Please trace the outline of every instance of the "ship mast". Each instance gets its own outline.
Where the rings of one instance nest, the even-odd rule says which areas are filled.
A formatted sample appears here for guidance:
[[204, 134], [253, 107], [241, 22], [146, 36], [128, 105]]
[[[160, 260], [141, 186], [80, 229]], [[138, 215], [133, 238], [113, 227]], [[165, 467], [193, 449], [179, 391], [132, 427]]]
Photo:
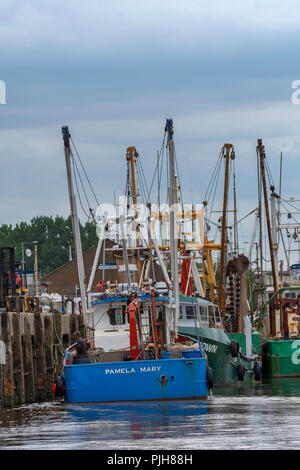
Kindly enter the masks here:
[[173, 286], [174, 312], [174, 324], [175, 336], [177, 336], [177, 319], [179, 315], [179, 287], [178, 264], [178, 254], [177, 231], [177, 220], [175, 178], [175, 158], [173, 134], [173, 119], [166, 119], [166, 129], [168, 137], [169, 159], [169, 200], [170, 222], [170, 238], [171, 260], [171, 270]]
[[234, 160], [235, 156], [234, 149], [232, 144], [224, 144], [222, 152], [225, 159], [225, 172], [224, 189], [223, 200], [222, 223], [221, 250], [219, 272], [218, 304], [224, 320], [225, 314], [225, 307], [224, 284], [225, 258], [226, 251], [227, 237], [227, 210], [228, 198], [229, 176], [229, 169], [230, 159]]
[[[276, 294], [278, 290], [278, 285], [277, 266], [275, 265], [274, 248], [271, 229], [270, 216], [268, 202], [266, 183], [265, 170], [265, 151], [264, 147], [262, 143], [262, 139], [258, 139], [257, 151], [259, 155], [260, 161], [261, 179], [262, 179], [265, 207], [266, 220], [267, 224], [268, 236], [270, 253], [272, 272], [274, 291]], [[273, 311], [270, 318], [270, 323], [271, 335], [275, 335], [277, 331], [281, 331], [280, 318], [280, 310], [276, 309], [274, 316]]]
[[[128, 147], [127, 149], [126, 158], [129, 165], [130, 162], [131, 184], [131, 189], [132, 195], [131, 193], [132, 201], [134, 206], [135, 214], [135, 219], [138, 219], [137, 198], [136, 182], [135, 173], [135, 165], [138, 154], [135, 147], [133, 145], [132, 147]], [[136, 246], [140, 245], [139, 244], [139, 232], [137, 227], [136, 229]]]
[[[136, 237], [135, 247], [141, 246], [141, 237], [137, 220], [139, 215], [138, 211], [137, 198], [136, 178], [135, 171], [135, 166], [139, 155], [135, 147], [132, 146], [127, 148], [126, 156], [128, 167], [130, 164], [131, 184], [131, 195], [134, 208], [134, 213]], [[137, 250], [137, 259], [138, 279], [141, 280], [141, 262], [139, 258], [139, 250]], [[128, 172], [129, 174], [129, 169]]]
[[70, 146], [70, 134], [67, 126], [61, 128], [62, 130], [64, 145], [65, 157], [67, 174], [69, 195], [71, 212], [73, 234], [76, 254], [77, 269], [79, 282], [82, 310], [86, 326], [87, 326], [87, 333], [88, 339], [92, 339], [90, 337], [91, 330], [89, 327], [87, 301], [85, 286], [85, 275], [82, 251], [81, 239], [77, 209], [76, 200], [73, 184], [71, 166], [71, 160], [72, 152]]

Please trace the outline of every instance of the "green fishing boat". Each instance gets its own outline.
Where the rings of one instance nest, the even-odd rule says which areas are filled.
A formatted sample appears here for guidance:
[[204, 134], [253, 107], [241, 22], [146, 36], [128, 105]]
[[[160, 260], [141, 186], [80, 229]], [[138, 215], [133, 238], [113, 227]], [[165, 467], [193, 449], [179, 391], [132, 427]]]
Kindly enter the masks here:
[[272, 295], [269, 300], [263, 307], [261, 311], [261, 317], [272, 318], [272, 309], [274, 298], [279, 296], [280, 308], [280, 313], [283, 330], [276, 336], [265, 338], [262, 344], [262, 357], [264, 368], [264, 377], [269, 378], [300, 377], [300, 337], [299, 333], [300, 307], [300, 286], [289, 286], [278, 289], [277, 293]]
[[[211, 302], [205, 299], [189, 297], [180, 294], [180, 310], [178, 322], [178, 332], [183, 335], [191, 337], [201, 342], [207, 357], [209, 365], [212, 369], [214, 386], [242, 382], [248, 382], [257, 381], [262, 379], [262, 369], [259, 355], [254, 351], [249, 355], [246, 354], [246, 335], [240, 335], [236, 338], [234, 334], [230, 334], [223, 328], [221, 315], [218, 307]], [[257, 335], [254, 333], [255, 340], [257, 344]]]
[[266, 340], [263, 344], [263, 354], [264, 376], [268, 378], [281, 377], [300, 377], [300, 339], [294, 340]]
[[[291, 245], [299, 242], [299, 232], [300, 226], [294, 215], [300, 212], [295, 205], [295, 198], [288, 200], [282, 198], [281, 193], [282, 154], [281, 153], [279, 192], [275, 192], [275, 187], [261, 138], [257, 140], [257, 161], [259, 188], [258, 221], [256, 225], [260, 227], [260, 236], [257, 246], [257, 277], [258, 281], [257, 292], [261, 292], [257, 305], [258, 316], [256, 322], [264, 333], [264, 338], [261, 345], [264, 377], [271, 378], [300, 377], [300, 287], [299, 282], [300, 264], [291, 265], [291, 252], [299, 252], [299, 245], [295, 250]], [[262, 195], [263, 193], [265, 219], [267, 228], [271, 269], [271, 278], [270, 282], [264, 282], [264, 278], [267, 273], [263, 268], [262, 207]], [[278, 263], [278, 250], [281, 242], [286, 257], [287, 271], [284, 277], [283, 262]], [[270, 194], [268, 194], [267, 187], [269, 182]], [[267, 182], [266, 173], [270, 181]], [[285, 249], [288, 244], [289, 250]]]
[[[233, 146], [227, 143], [223, 146], [208, 190], [203, 204], [205, 212], [210, 218], [203, 216], [204, 222], [201, 235], [202, 242], [202, 264], [200, 277], [203, 283], [202, 292], [198, 289], [202, 298], [180, 295], [180, 312], [178, 322], [178, 332], [184, 335], [191, 336], [201, 341], [213, 373], [214, 385], [221, 385], [242, 382], [249, 382], [262, 379], [262, 365], [256, 336], [252, 339], [253, 329], [248, 316], [247, 291], [247, 283], [249, 260], [239, 251], [237, 229], [237, 217], [235, 183], [235, 174], [233, 170], [234, 211], [228, 209], [228, 198], [230, 182], [230, 169], [234, 167], [235, 153]], [[186, 242], [183, 262], [181, 266], [181, 293], [192, 292], [191, 274], [195, 283], [196, 273], [191, 271], [187, 255], [189, 248]], [[224, 183], [222, 191], [222, 211], [216, 211], [213, 206], [215, 197], [210, 198], [217, 193], [218, 172], [223, 168], [223, 161], [225, 166]], [[211, 224], [215, 225], [221, 236], [219, 245], [215, 240], [208, 241]], [[217, 224], [210, 219], [211, 213], [222, 212]], [[234, 244], [230, 243], [228, 230], [232, 225], [234, 233]], [[213, 259], [212, 251], [218, 251], [220, 255]], [[234, 213], [234, 218], [230, 220], [230, 213]], [[194, 319], [198, 319], [197, 325]]]

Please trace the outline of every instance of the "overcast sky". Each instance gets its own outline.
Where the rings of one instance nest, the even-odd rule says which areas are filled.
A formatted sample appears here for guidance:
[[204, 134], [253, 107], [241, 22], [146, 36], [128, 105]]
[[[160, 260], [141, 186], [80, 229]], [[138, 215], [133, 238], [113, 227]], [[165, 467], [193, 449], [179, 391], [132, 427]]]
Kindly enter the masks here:
[[[74, 141], [101, 202], [112, 202], [114, 191], [118, 194], [124, 189], [126, 174], [125, 150], [134, 144], [141, 156], [145, 173], [151, 181], [156, 161], [156, 152], [161, 146], [165, 119], [171, 116], [174, 121], [176, 153], [180, 166], [185, 202], [201, 202], [221, 148], [226, 141], [235, 146], [239, 217], [257, 207], [256, 138], [262, 138], [275, 184], [278, 190], [280, 154], [283, 151], [283, 196], [299, 198], [300, 105], [292, 104], [292, 82], [300, 78], [299, 61], [300, 39], [300, 6], [298, 1], [204, 0], [159, 1], [113, 0], [60, 1], [28, 0], [22, 1], [2, 0], [0, 5], [1, 79], [6, 83], [6, 105], [0, 105], [0, 141], [2, 157], [1, 178], [0, 223], [16, 223], [40, 215], [68, 215], [69, 209], [61, 126], [68, 125]], [[250, 240], [253, 220], [243, 227], [242, 242]]]

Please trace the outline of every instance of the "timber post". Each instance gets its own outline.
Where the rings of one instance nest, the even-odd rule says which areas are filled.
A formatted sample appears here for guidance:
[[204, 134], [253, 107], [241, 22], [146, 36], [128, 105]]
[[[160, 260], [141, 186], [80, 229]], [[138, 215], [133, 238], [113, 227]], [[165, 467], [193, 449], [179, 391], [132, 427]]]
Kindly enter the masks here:
[[14, 404], [19, 405], [23, 404], [25, 400], [24, 395], [24, 376], [23, 363], [22, 344], [20, 328], [20, 313], [12, 313], [12, 340], [13, 360], [12, 362], [13, 366], [12, 370], [14, 386]]
[[12, 370], [12, 362], [13, 354], [11, 340], [11, 316], [9, 312], [2, 312], [1, 317], [1, 330], [2, 340], [5, 345], [5, 363], [3, 366], [3, 399], [2, 403], [3, 407], [14, 407], [14, 390]]
[[33, 357], [32, 338], [30, 325], [27, 314], [24, 318], [24, 323], [23, 346], [23, 365], [24, 377], [25, 399], [25, 403], [34, 402], [36, 396], [35, 392], [34, 371]]
[[44, 319], [45, 343], [45, 352], [46, 374], [46, 391], [47, 399], [51, 399], [52, 395], [52, 388], [54, 381], [54, 372], [53, 349], [53, 325], [51, 317], [48, 314]]
[[79, 329], [85, 338], [84, 316], [71, 313], [62, 314], [58, 313], [42, 313], [38, 304], [31, 304], [31, 311], [19, 313], [17, 308], [15, 312], [0, 312], [0, 407], [7, 408], [21, 405], [25, 403], [48, 401], [55, 398], [52, 392], [52, 386], [63, 369], [64, 349], [73, 343], [73, 333]]
[[46, 387], [46, 370], [45, 347], [45, 336], [43, 324], [40, 312], [34, 312], [34, 328], [35, 332], [34, 341], [35, 379], [36, 389], [36, 397], [37, 401], [42, 401], [46, 400], [47, 396]]

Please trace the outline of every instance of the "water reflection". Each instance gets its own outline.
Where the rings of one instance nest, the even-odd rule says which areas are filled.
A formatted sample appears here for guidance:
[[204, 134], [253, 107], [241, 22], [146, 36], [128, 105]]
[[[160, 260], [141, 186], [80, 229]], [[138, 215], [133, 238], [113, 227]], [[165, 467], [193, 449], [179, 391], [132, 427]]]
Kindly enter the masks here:
[[232, 385], [228, 385], [220, 387], [215, 387], [213, 393], [214, 396], [300, 396], [300, 377], [296, 378], [283, 378], [265, 379], [261, 382], [256, 382], [252, 384], [248, 383], [239, 383]]
[[206, 424], [205, 417], [208, 412], [208, 406], [207, 401], [194, 400], [196, 401], [184, 401], [153, 402], [97, 404], [73, 405], [66, 405], [67, 409], [68, 417], [73, 422], [91, 422], [96, 428], [100, 424], [102, 428], [102, 439], [108, 441], [115, 438], [114, 431], [118, 429], [118, 437], [122, 442], [122, 439], [134, 440], [139, 439], [148, 439], [154, 437], [157, 439], [165, 439], [169, 434], [171, 435], [176, 427], [184, 428], [185, 432], [189, 432], [190, 428], [193, 427], [193, 432], [200, 434], [206, 431]]
[[0, 416], [0, 449], [187, 449], [294, 449], [299, 447], [300, 437], [300, 382], [298, 378], [267, 381], [251, 385], [247, 384], [215, 388], [213, 394], [208, 400], [182, 401], [70, 405], [60, 402], [28, 405], [10, 410], [2, 410]]

